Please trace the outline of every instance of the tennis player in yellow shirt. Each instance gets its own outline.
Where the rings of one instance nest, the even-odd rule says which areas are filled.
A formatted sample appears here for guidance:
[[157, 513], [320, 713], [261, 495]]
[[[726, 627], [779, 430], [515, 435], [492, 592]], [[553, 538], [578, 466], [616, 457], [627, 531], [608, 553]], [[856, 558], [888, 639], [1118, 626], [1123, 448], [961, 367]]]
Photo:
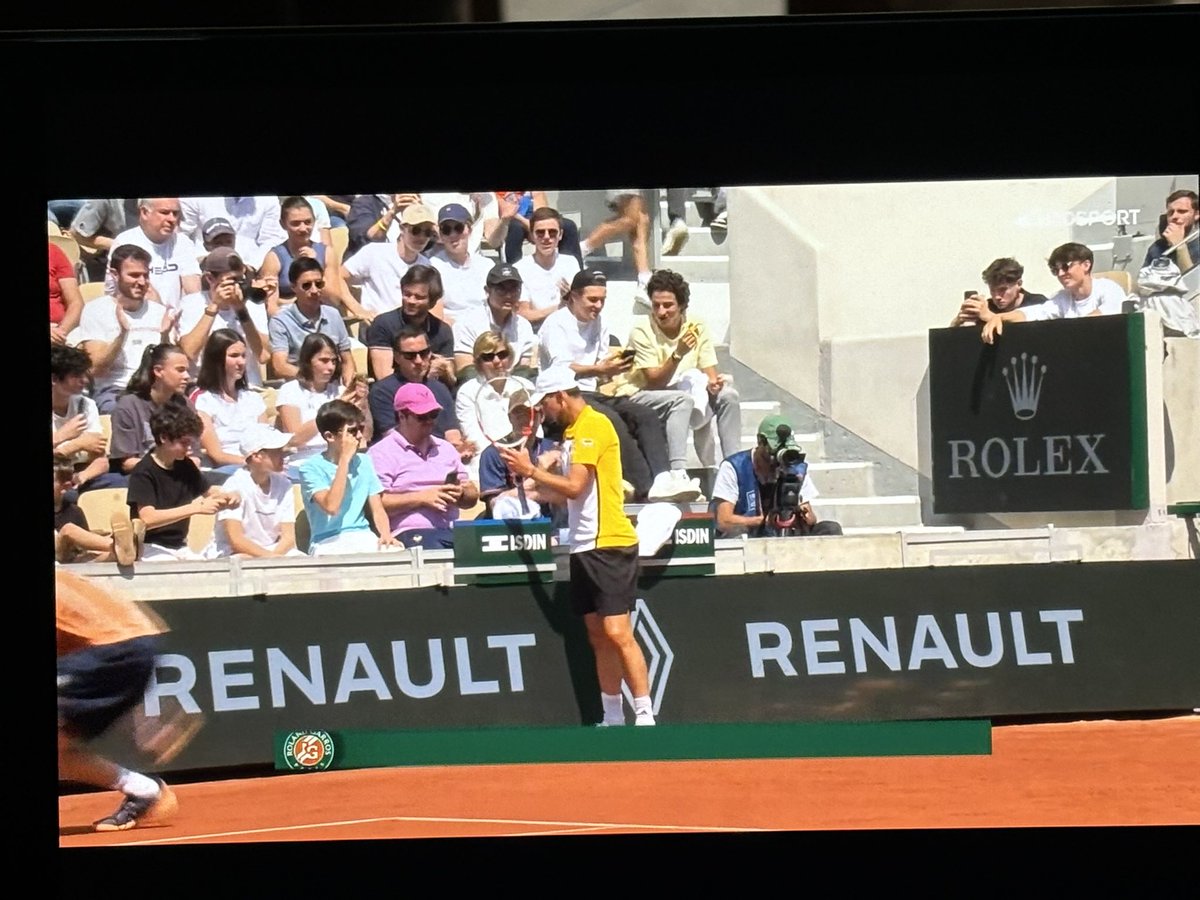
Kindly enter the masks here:
[[602, 725], [625, 725], [620, 684], [623, 676], [634, 697], [635, 725], [654, 725], [646, 661], [633, 633], [630, 614], [634, 610], [638, 569], [638, 536], [623, 507], [622, 473], [617, 435], [609, 420], [586, 404], [577, 385], [575, 372], [565, 365], [545, 369], [538, 378], [530, 402], [541, 409], [545, 418], [564, 426], [562, 476], [536, 466], [523, 451], [500, 449], [501, 456], [516, 477], [533, 479], [537, 485], [565, 498], [568, 509], [572, 606], [583, 617], [596, 662], [604, 714]]

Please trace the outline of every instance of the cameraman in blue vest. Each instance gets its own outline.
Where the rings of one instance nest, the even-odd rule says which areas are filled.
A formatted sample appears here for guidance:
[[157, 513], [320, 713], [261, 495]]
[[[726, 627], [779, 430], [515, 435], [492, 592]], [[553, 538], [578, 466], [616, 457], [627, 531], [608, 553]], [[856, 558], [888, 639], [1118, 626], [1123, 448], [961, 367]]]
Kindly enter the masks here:
[[781, 416], [768, 416], [758, 426], [756, 448], [732, 454], [720, 463], [713, 489], [710, 508], [713, 512], [718, 537], [732, 537], [745, 533], [752, 537], [806, 535], [841, 535], [841, 525], [833, 521], [818, 521], [810, 502], [820, 495], [808, 474], [803, 452], [795, 441], [790, 424]]

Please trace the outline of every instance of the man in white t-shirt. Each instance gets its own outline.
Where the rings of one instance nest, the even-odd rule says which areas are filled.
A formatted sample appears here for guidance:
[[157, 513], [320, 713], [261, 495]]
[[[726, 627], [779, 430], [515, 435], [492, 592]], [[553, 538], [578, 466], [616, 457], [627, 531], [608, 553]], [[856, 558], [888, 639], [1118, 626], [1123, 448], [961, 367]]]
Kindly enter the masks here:
[[233, 474], [222, 486], [222, 491], [239, 494], [241, 502], [237, 507], [224, 509], [217, 513], [212, 542], [205, 555], [210, 558], [236, 556], [256, 558], [305, 555], [296, 548], [295, 522], [296, 514], [291, 482], [282, 474], [284, 450], [291, 436], [263, 423], [247, 429], [240, 441], [240, 450], [245, 459], [245, 466]]
[[287, 239], [287, 235], [280, 222], [280, 204], [278, 196], [257, 196], [253, 197], [209, 197], [181, 198], [180, 203], [182, 214], [178, 229], [196, 244], [201, 243], [201, 229], [204, 223], [213, 218], [223, 218], [229, 221], [237, 235], [244, 236], [255, 246], [253, 250], [246, 249], [245, 264], [256, 270], [260, 268], [264, 257], [269, 250]]
[[1059, 281], [1063, 289], [1050, 297], [1047, 302], [995, 315], [983, 327], [981, 336], [984, 343], [991, 344], [1003, 331], [1003, 322], [1043, 321], [1055, 319], [1070, 319], [1090, 316], [1120, 314], [1127, 295], [1116, 282], [1103, 278], [1094, 278], [1091, 273], [1094, 260], [1092, 251], [1086, 245], [1071, 242], [1057, 247], [1048, 259], [1050, 271]]
[[[150, 285], [158, 297], [151, 297], [168, 309], [177, 310], [182, 296], [201, 290], [200, 271], [195, 247], [189, 238], [179, 233], [178, 226], [181, 214], [179, 198], [140, 198], [138, 202], [138, 224], [118, 234], [113, 240], [113, 247], [131, 243], [150, 253]], [[105, 292], [112, 295], [114, 287], [111, 267], [105, 283]]]
[[[377, 315], [397, 308], [402, 303], [401, 280], [410, 267], [417, 264], [430, 265], [431, 261], [421, 252], [434, 234], [435, 221], [432, 210], [422, 204], [411, 204], [403, 210], [399, 235], [395, 241], [367, 242], [341, 265], [343, 283], [340, 296], [348, 311], [369, 325]], [[361, 301], [356, 301], [348, 288], [350, 284], [361, 285]]]
[[561, 215], [554, 208], [542, 207], [532, 213], [529, 220], [529, 229], [535, 248], [533, 255], [521, 259], [514, 264], [523, 281], [522, 294], [518, 312], [532, 323], [536, 334], [544, 319], [559, 308], [570, 290], [570, 282], [581, 266], [573, 256], [560, 253], [558, 247], [563, 228]]
[[454, 361], [460, 384], [475, 375], [473, 349], [476, 339], [486, 331], [497, 332], [505, 337], [513, 351], [509, 364], [509, 371], [532, 366], [535, 339], [530, 322], [516, 313], [521, 290], [521, 276], [514, 266], [497, 262], [485, 276], [486, 301], [478, 308], [463, 314], [454, 324]]
[[246, 302], [240, 286], [247, 272], [240, 256], [229, 247], [217, 247], [206, 256], [204, 263], [204, 291], [186, 297], [182, 300], [179, 327], [179, 344], [189, 358], [193, 376], [198, 374], [202, 354], [212, 330], [224, 328], [232, 330], [242, 336], [247, 346], [246, 380], [249, 387], [259, 387], [263, 384], [260, 365], [265, 365], [270, 357], [268, 319], [263, 303]]
[[71, 334], [72, 341], [88, 354], [92, 362], [93, 396], [100, 414], [109, 414], [137, 368], [147, 347], [167, 341], [169, 332], [174, 328], [176, 317], [163, 306], [146, 299], [150, 281], [151, 254], [134, 244], [118, 244], [110, 255], [109, 279], [114, 283], [115, 296], [101, 296], [87, 303], [81, 315], [80, 325]]
[[449, 204], [460, 205], [468, 211], [468, 223], [473, 227], [468, 234], [469, 252], [476, 253], [484, 246], [498, 250], [503, 247], [508, 231], [509, 224], [519, 209], [519, 197], [515, 202], [506, 195], [500, 199], [494, 192], [461, 193], [457, 192], [422, 192], [420, 201], [436, 211]]
[[440, 318], [452, 324], [465, 314], [482, 308], [487, 290], [487, 277], [494, 263], [477, 250], [472, 250], [470, 244], [474, 228], [469, 211], [462, 204], [452, 203], [441, 207], [437, 215], [440, 238], [439, 248], [430, 255], [431, 264], [438, 270], [443, 286], [443, 309]]

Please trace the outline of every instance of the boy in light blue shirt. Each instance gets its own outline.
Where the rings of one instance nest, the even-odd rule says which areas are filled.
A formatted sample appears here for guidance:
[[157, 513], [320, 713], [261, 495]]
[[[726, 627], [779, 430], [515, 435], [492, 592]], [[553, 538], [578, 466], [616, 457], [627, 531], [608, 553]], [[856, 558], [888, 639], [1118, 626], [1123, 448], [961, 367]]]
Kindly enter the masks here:
[[332, 400], [322, 405], [316, 415], [316, 426], [328, 445], [324, 453], [304, 461], [299, 468], [302, 498], [311, 531], [310, 556], [373, 552], [383, 548], [401, 546], [392, 535], [382, 500], [383, 488], [370, 457], [360, 451], [365, 449], [363, 434], [364, 416], [358, 408], [342, 400]]

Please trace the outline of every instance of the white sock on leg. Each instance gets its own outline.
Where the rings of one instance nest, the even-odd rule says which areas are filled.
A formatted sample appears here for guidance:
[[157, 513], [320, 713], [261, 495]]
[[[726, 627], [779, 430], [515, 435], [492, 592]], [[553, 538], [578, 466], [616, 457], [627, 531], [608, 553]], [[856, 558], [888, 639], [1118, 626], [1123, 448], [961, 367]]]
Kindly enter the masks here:
[[625, 719], [623, 707], [623, 699], [621, 694], [610, 695], [602, 692], [601, 696], [604, 716], [603, 720], [606, 725], [625, 725]]
[[652, 702], [649, 696], [634, 697], [635, 725], [655, 725], [655, 719], [652, 710]]
[[160, 791], [159, 783], [140, 773], [123, 770], [114, 787], [126, 795], [141, 798], [156, 797]]

